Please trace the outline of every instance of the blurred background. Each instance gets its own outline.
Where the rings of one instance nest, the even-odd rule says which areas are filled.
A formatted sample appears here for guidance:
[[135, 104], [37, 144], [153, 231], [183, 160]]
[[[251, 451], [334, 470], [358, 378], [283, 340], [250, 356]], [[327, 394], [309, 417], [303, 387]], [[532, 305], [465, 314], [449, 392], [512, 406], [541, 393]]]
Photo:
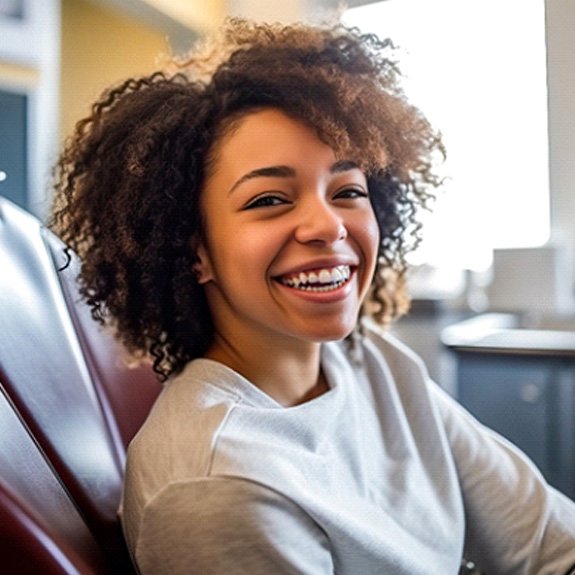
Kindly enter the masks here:
[[432, 377], [467, 405], [478, 417], [519, 443], [568, 494], [575, 491], [575, 3], [571, 0], [385, 0], [381, 1], [289, 0], [0, 0], [0, 193], [44, 220], [50, 207], [49, 173], [63, 142], [103, 89], [125, 78], [157, 70], [170, 54], [181, 54], [230, 15], [277, 21], [321, 21], [341, 16], [345, 23], [392, 39], [397, 46], [407, 95], [443, 134], [449, 156], [441, 168], [447, 179], [432, 214], [426, 215], [425, 242], [413, 256], [409, 282], [414, 301], [411, 313], [392, 330], [424, 359]]
[[[432, 214], [426, 214], [425, 242], [413, 259], [412, 290], [419, 300], [464, 298], [471, 309], [535, 307], [544, 311], [572, 311], [575, 307], [575, 194], [573, 189], [575, 178], [575, 7], [567, 0], [485, 0], [479, 3], [454, 0], [417, 0], [349, 1], [345, 7], [337, 0], [99, 0], [0, 0], [0, 192], [43, 218], [50, 205], [49, 174], [62, 142], [103, 89], [129, 76], [147, 73], [161, 66], [170, 55], [184, 52], [206, 33], [217, 28], [226, 16], [237, 15], [264, 20], [322, 20], [340, 15], [346, 23], [391, 39], [397, 46], [407, 94], [442, 133], [449, 154], [442, 170], [448, 178]], [[504, 279], [513, 289], [498, 288]], [[523, 282], [525, 271], [529, 271], [529, 282]]]

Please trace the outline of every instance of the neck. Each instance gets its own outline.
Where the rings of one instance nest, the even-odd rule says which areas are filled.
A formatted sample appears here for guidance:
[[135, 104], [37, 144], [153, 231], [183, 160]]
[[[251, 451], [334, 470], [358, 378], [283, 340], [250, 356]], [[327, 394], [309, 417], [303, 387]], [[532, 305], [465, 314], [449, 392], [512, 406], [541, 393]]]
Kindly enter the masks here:
[[226, 339], [217, 334], [213, 344], [204, 357], [218, 361], [235, 370], [279, 403], [287, 407], [304, 403], [322, 394], [328, 389], [320, 367], [320, 344], [313, 342], [279, 342], [271, 340], [257, 342], [251, 341], [245, 346], [241, 346], [242, 338]]

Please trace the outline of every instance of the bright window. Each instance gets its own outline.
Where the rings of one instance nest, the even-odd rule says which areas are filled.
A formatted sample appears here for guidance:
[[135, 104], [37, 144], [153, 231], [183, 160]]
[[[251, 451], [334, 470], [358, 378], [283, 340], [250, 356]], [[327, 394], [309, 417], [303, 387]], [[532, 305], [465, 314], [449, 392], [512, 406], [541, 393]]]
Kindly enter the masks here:
[[388, 0], [347, 10], [343, 22], [392, 40], [398, 47], [406, 94], [443, 134], [448, 156], [443, 169], [450, 178], [424, 230], [424, 243], [414, 258], [414, 262], [449, 268], [483, 269], [490, 264], [493, 248], [532, 247], [544, 244], [549, 236], [549, 191], [544, 0]]

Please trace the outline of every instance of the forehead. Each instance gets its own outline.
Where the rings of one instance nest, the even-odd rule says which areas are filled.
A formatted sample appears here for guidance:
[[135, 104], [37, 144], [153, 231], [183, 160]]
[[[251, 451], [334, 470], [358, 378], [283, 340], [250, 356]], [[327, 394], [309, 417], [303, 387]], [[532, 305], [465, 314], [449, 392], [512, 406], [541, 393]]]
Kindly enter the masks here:
[[213, 146], [208, 167], [208, 176], [212, 177], [223, 170], [227, 170], [235, 166], [239, 169], [257, 168], [266, 165], [301, 163], [307, 159], [317, 165], [332, 163], [336, 160], [337, 153], [320, 138], [316, 129], [309, 124], [290, 116], [278, 109], [268, 108], [250, 112], [232, 121], [222, 129], [221, 135], [217, 137]]
[[255, 143], [266, 142], [270, 151], [281, 145], [285, 138], [302, 140], [302, 144], [307, 141], [317, 143], [320, 139], [316, 129], [310, 124], [291, 116], [279, 109], [267, 108], [249, 112], [234, 120], [230, 124], [224, 131], [222, 136], [216, 144], [220, 150], [227, 147], [241, 147], [251, 142]]

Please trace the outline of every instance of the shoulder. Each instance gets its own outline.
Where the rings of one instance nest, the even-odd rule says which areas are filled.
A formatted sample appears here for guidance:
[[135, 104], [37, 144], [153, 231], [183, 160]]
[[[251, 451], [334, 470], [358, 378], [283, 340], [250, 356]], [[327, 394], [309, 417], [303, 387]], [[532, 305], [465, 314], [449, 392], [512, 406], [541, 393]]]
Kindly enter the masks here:
[[359, 343], [359, 354], [351, 351], [347, 354], [350, 361], [354, 361], [353, 356], [357, 354], [358, 364], [362, 366], [367, 377], [372, 383], [379, 384], [384, 381], [394, 387], [404, 391], [413, 388], [416, 392], [433, 384], [430, 378], [426, 366], [419, 356], [410, 348], [387, 330], [379, 326], [371, 320], [366, 320], [362, 325], [362, 336]]
[[219, 370], [216, 365], [206, 365], [202, 362], [191, 362], [184, 371], [168, 382], [154, 405], [146, 421], [128, 447], [122, 502], [120, 512], [127, 538], [133, 540], [152, 502], [171, 499], [181, 491], [179, 486], [187, 484], [191, 490], [195, 483], [210, 476], [214, 453], [223, 428], [235, 407], [242, 400], [233, 390], [227, 389], [225, 379], [232, 376], [224, 370]]
[[397, 338], [388, 330], [379, 326], [371, 320], [367, 320], [362, 324], [365, 335], [364, 345], [372, 356], [375, 353], [383, 357], [392, 369], [397, 364], [403, 368], [409, 366], [421, 373], [424, 377], [428, 377], [426, 366], [419, 356], [408, 346]]
[[364, 335], [361, 341], [361, 362], [357, 372], [362, 374], [360, 379], [372, 404], [384, 419], [388, 419], [390, 410], [405, 422], [409, 422], [412, 433], [417, 426], [423, 439], [432, 435], [444, 436], [445, 419], [451, 416], [453, 411], [457, 410], [455, 402], [441, 386], [432, 380], [422, 359], [404, 343], [372, 322], [364, 324]]
[[168, 382], [153, 407], [146, 421], [129, 446], [126, 478], [127, 484], [137, 479], [139, 484], [145, 483], [145, 489], [149, 497], [168, 482], [209, 475], [213, 451], [219, 436], [231, 413], [243, 398], [226, 382], [235, 375], [212, 362], [191, 362], [183, 372]]

